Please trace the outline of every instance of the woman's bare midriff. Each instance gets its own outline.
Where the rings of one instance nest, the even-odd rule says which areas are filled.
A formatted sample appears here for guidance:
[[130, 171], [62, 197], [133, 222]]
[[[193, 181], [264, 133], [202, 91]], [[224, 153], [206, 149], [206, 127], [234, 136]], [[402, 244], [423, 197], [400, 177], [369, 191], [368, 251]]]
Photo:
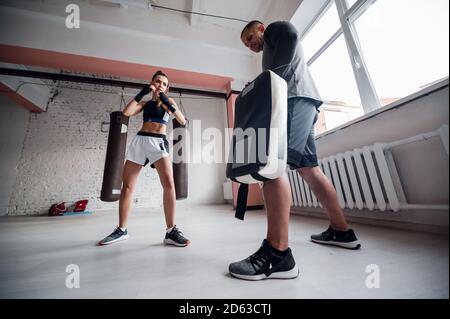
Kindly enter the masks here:
[[145, 122], [142, 127], [140, 131], [143, 132], [149, 133], [166, 134], [166, 125], [159, 123], [149, 122]]

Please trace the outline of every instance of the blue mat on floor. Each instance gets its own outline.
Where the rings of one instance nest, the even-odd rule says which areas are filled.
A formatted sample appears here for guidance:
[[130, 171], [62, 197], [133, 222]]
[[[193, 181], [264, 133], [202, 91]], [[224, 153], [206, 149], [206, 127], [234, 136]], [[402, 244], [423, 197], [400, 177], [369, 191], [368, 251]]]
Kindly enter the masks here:
[[85, 211], [81, 212], [67, 212], [63, 213], [62, 217], [63, 216], [73, 216], [84, 215], [88, 215], [92, 214], [92, 211]]

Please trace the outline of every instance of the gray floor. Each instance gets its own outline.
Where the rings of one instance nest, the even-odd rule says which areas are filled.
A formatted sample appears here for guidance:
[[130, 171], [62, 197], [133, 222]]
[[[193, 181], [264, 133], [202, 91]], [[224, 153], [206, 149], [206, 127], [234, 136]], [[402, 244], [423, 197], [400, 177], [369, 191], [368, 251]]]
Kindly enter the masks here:
[[[324, 229], [326, 221], [309, 217], [293, 216], [290, 229], [290, 244], [301, 272], [300, 278], [292, 280], [268, 280], [257, 282], [242, 281], [230, 277], [227, 273], [228, 263], [246, 257], [257, 249], [265, 233], [265, 217], [262, 211], [248, 211], [245, 223], [233, 218], [233, 213], [228, 206], [200, 206], [179, 209], [178, 222], [185, 234], [193, 241], [188, 248], [165, 247], [161, 244], [164, 231], [164, 220], [161, 210], [134, 210], [129, 227], [131, 239], [111, 246], [99, 247], [95, 246], [96, 241], [111, 231], [117, 223], [117, 212], [97, 212], [90, 216], [66, 217], [10, 217], [0, 218], [0, 298], [232, 298], [449, 298], [449, 257], [448, 236], [441, 236], [360, 225], [353, 225], [364, 247], [360, 251], [354, 251], [314, 244], [308, 240], [310, 234]], [[80, 272], [80, 288], [66, 288], [66, 267], [71, 264], [78, 264]], [[366, 288], [366, 278], [370, 275], [365, 268], [373, 263], [379, 267], [379, 288]]]

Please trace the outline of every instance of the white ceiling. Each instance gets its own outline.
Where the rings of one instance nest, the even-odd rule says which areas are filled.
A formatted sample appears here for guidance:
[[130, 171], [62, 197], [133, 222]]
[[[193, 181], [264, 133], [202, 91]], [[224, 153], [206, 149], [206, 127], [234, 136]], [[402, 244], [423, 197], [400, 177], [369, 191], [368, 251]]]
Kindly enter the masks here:
[[[111, 14], [121, 12], [124, 17], [121, 21], [107, 20], [107, 15], [102, 18], [95, 14], [94, 22], [107, 23], [133, 29], [140, 29], [139, 25], [147, 23], [153, 27], [152, 31], [162, 35], [167, 35], [168, 29], [180, 31], [177, 37], [189, 38], [188, 34], [192, 29], [202, 34], [202, 42], [207, 44], [220, 45], [244, 50], [239, 39], [240, 32], [245, 25], [244, 21], [259, 20], [268, 23], [274, 20], [289, 20], [294, 14], [302, 0], [197, 0], [81, 0], [92, 6], [91, 11], [102, 7], [103, 13], [109, 12]], [[172, 11], [154, 6], [158, 6], [231, 18], [243, 20], [239, 21], [220, 18]], [[158, 23], [164, 26], [165, 30], [156, 28], [150, 20], [159, 21]], [[140, 17], [127, 23], [125, 18]], [[170, 25], [164, 24], [163, 20], [170, 21]], [[149, 2], [153, 7], [149, 7]]]
[[0, 6], [10, 7], [62, 17], [67, 17], [66, 6], [72, 3], [80, 5], [81, 20], [100, 24], [104, 26], [118, 27], [124, 29], [141, 31], [163, 36], [193, 40], [207, 44], [216, 45], [245, 51], [239, 39], [240, 30], [244, 27], [245, 22], [171, 11], [159, 8], [149, 8], [148, 3], [180, 10], [197, 12], [239, 19], [248, 21], [257, 19], [267, 23], [277, 20], [290, 20], [303, 0], [0, 0]]
[[[243, 46], [240, 40], [240, 32], [245, 22], [189, 14], [148, 7], [148, 0], [0, 0], [0, 26], [5, 30], [0, 35], [0, 43], [15, 46], [47, 50], [128, 62], [152, 65], [189, 71], [231, 77], [240, 82], [245, 83], [260, 72], [260, 65], [253, 54]], [[277, 20], [290, 20], [303, 0], [151, 0], [151, 4], [187, 11], [192, 11], [240, 19], [247, 21], [257, 19], [267, 23]], [[74, 3], [80, 6], [81, 26], [80, 30], [71, 30], [64, 27], [64, 22], [67, 18], [66, 5]]]
[[[142, 10], [149, 10], [149, 4], [171, 8], [185, 11], [189, 11], [227, 17], [239, 19], [248, 21], [256, 19], [265, 20], [269, 9], [277, 0], [229, 0], [225, 1], [221, 0], [87, 0], [87, 2], [93, 5], [108, 7], [119, 7], [125, 10], [135, 8], [139, 8]], [[241, 29], [244, 23], [235, 21], [218, 18], [171, 11], [167, 11], [161, 8], [153, 7], [151, 10], [161, 13], [162, 12], [181, 15], [186, 17], [192, 25], [202, 25], [207, 26], [208, 23], [227, 28], [236, 29]]]

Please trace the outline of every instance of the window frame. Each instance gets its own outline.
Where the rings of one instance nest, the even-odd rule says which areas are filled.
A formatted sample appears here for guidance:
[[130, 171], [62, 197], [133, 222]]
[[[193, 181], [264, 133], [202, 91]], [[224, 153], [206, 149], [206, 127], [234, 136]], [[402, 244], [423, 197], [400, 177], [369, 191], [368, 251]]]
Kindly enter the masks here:
[[346, 43], [348, 52], [364, 113], [368, 113], [381, 107], [380, 101], [372, 81], [366, 64], [364, 60], [361, 47], [356, 30], [353, 23], [377, 0], [358, 0], [349, 9], [347, 0], [331, 0], [327, 0], [321, 8], [319, 12], [310, 23], [301, 36], [302, 40], [322, 17], [326, 11], [330, 9], [334, 1], [338, 14], [341, 26], [318, 50], [307, 62], [308, 67], [311, 65], [343, 34]]

